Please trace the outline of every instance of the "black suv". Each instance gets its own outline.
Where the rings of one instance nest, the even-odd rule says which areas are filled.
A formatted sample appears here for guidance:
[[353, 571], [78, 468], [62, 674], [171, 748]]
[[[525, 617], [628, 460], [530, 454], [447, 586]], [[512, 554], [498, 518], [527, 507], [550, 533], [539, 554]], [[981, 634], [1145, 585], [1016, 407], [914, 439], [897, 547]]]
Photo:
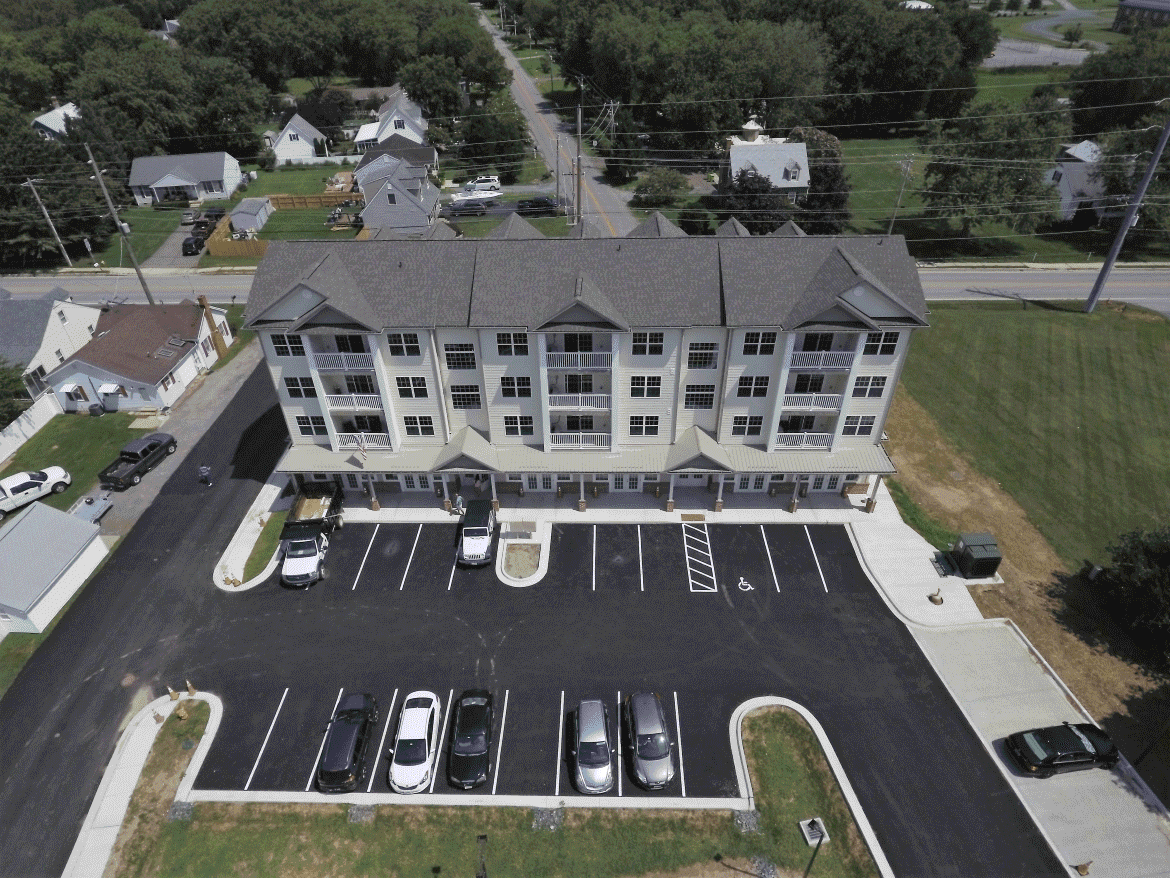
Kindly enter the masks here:
[[185, 238], [182, 244], [182, 255], [187, 256], [196, 256], [200, 254], [204, 247], [205, 238], [198, 236], [190, 236]]
[[365, 758], [370, 739], [378, 721], [378, 710], [376, 700], [367, 693], [350, 693], [341, 700], [334, 716], [329, 725], [316, 775], [316, 786], [322, 793], [342, 793], [355, 791], [365, 774]]

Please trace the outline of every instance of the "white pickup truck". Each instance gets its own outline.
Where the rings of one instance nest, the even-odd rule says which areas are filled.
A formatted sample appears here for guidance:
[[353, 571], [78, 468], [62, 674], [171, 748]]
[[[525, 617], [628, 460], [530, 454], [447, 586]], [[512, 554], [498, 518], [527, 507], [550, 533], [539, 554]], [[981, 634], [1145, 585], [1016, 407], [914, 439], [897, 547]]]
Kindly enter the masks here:
[[51, 493], [62, 493], [71, 483], [71, 475], [61, 467], [53, 466], [34, 472], [19, 472], [0, 480], [0, 518], [17, 509]]
[[335, 528], [342, 525], [342, 508], [343, 494], [341, 488], [333, 483], [308, 487], [296, 497], [285, 524], [281, 537], [284, 548], [284, 557], [281, 570], [281, 579], [284, 584], [296, 588], [307, 588], [315, 582], [326, 578], [325, 559], [329, 546], [328, 534]]

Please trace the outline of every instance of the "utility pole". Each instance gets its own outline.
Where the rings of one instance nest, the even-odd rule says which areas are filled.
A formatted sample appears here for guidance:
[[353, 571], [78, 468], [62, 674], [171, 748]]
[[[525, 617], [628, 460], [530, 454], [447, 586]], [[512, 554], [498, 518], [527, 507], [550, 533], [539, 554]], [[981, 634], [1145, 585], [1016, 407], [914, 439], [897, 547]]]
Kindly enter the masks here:
[[69, 267], [73, 266], [70, 258], [58, 234], [47, 210], [39, 196], [34, 184], [40, 182], [44, 181], [40, 179], [26, 178], [26, 182], [20, 185], [30, 188], [36, 202], [49, 226], [56, 243]]
[[887, 236], [892, 235], [895, 221], [900, 208], [905, 187], [911, 175], [913, 163], [913, 158], [903, 158], [899, 163], [902, 173], [902, 182], [896, 206], [890, 221]]
[[578, 223], [582, 222], [582, 149], [581, 145], [582, 133], [582, 108], [579, 102], [577, 110], [577, 141], [576, 164], [576, 214]]
[[1170, 116], [1168, 118], [1146, 171], [1131, 199], [1121, 225], [1092, 289], [1084, 307], [1084, 313], [1092, 313], [1095, 307], [1129, 230], [1136, 221], [1138, 211], [1170, 136]]
[[85, 146], [90, 163], [110, 211], [116, 227], [123, 240], [149, 305], [157, 305], [149, 289], [133, 250], [131, 243], [123, 225], [118, 216], [117, 210], [104, 183], [102, 172], [98, 167], [88, 143]]
[[556, 189], [556, 196], [557, 204], [561, 205], [561, 196], [560, 161], [560, 145], [559, 134], [557, 132], [555, 146], [555, 167]]

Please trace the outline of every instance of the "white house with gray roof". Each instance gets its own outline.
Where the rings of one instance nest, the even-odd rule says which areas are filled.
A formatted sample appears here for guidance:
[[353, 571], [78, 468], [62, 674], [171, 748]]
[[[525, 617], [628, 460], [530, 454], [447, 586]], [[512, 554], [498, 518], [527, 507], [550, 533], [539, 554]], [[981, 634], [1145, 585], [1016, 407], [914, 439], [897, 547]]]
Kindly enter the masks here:
[[354, 178], [362, 194], [365, 205], [360, 214], [364, 226], [371, 229], [387, 229], [406, 234], [424, 234], [434, 225], [439, 213], [439, 190], [431, 181], [425, 169], [389, 154], [380, 154], [372, 161], [359, 166], [354, 173]]
[[306, 480], [336, 479], [352, 491], [437, 491], [447, 496], [458, 486], [474, 485], [494, 499], [509, 491], [563, 491], [583, 504], [593, 491], [660, 491], [672, 509], [678, 491], [711, 490], [720, 509], [725, 492], [788, 495], [860, 488], [895, 469], [879, 441], [913, 331], [926, 326], [926, 308], [917, 270], [902, 237], [684, 237], [273, 242], [255, 275], [244, 319], [258, 333], [293, 442], [277, 468]]
[[195, 201], [228, 199], [234, 193], [242, 178], [239, 161], [225, 152], [168, 156], [146, 156], [133, 159], [128, 184], [138, 205], [143, 206], [166, 201]]
[[81, 118], [81, 111], [73, 102], [56, 106], [35, 118], [32, 123], [34, 130], [47, 140], [62, 140], [66, 135], [69, 120]]
[[742, 127], [740, 135], [734, 135], [726, 139], [726, 159], [721, 172], [721, 186], [730, 186], [741, 171], [747, 171], [769, 179], [773, 187], [795, 199], [807, 193], [809, 182], [809, 163], [806, 144], [763, 134], [763, 128], [753, 115]]
[[[290, 164], [315, 164], [330, 161], [327, 138], [322, 132], [298, 114], [294, 114], [279, 133], [268, 131], [264, 136], [275, 156], [277, 166], [284, 166]], [[321, 144], [325, 156], [318, 157], [316, 150], [317, 143]]]
[[418, 104], [411, 100], [404, 91], [399, 90], [381, 105], [376, 114], [376, 119], [360, 127], [354, 138], [356, 150], [361, 153], [388, 140], [396, 134], [416, 144], [426, 144], [428, 125]]

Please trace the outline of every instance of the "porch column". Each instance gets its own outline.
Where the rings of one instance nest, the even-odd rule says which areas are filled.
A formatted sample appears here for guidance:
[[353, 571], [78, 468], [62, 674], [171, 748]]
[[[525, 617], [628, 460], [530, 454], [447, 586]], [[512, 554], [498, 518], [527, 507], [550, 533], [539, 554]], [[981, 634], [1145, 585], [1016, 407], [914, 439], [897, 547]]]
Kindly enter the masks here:
[[579, 490], [578, 511], [582, 512], [586, 511], [586, 506], [584, 482], [584, 474], [583, 472], [579, 474]]
[[873, 512], [876, 506], [876, 495], [881, 483], [882, 478], [881, 474], [875, 474], [873, 484], [870, 491], [867, 494], [865, 509], [866, 513]]
[[720, 513], [723, 509], [723, 499], [722, 499], [724, 484], [724, 476], [721, 472], [718, 476], [718, 480], [717, 497], [715, 503], [715, 511]]
[[439, 474], [440, 485], [442, 489], [443, 505], [444, 511], [451, 512], [453, 505], [450, 499], [447, 485], [445, 477], [445, 474]]
[[675, 484], [675, 475], [672, 471], [669, 476], [668, 499], [667, 497], [666, 512], [674, 512], [674, 505], [673, 492]]
[[498, 512], [500, 507], [494, 477], [494, 473], [489, 472], [488, 475], [489, 484], [490, 484], [491, 499], [493, 510]]
[[370, 507], [371, 511], [380, 511], [380, 504], [376, 492], [376, 487], [375, 474], [369, 474], [367, 482], [370, 498]]

